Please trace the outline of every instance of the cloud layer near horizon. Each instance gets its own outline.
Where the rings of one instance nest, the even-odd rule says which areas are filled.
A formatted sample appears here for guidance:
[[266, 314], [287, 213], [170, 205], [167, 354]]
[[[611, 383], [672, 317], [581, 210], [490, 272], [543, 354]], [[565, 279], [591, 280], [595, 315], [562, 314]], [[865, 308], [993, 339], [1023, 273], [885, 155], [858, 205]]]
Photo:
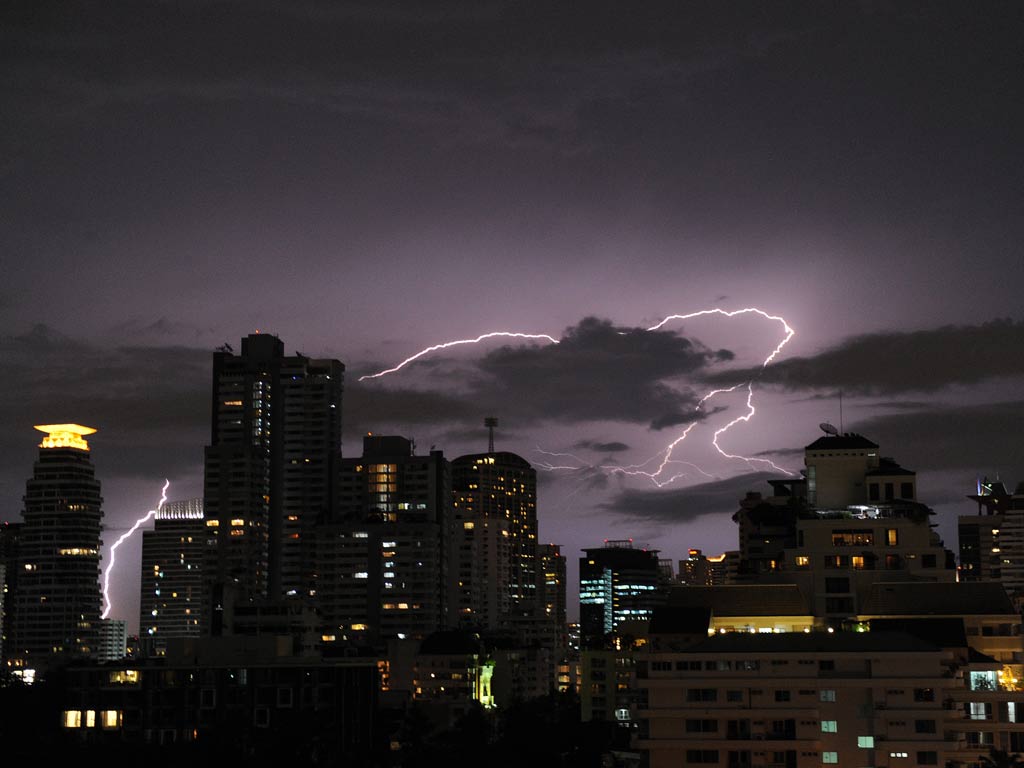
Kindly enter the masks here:
[[1024, 376], [1024, 321], [995, 320], [980, 325], [948, 326], [907, 332], [891, 331], [851, 337], [813, 356], [783, 359], [764, 369], [753, 368], [715, 374], [708, 378], [713, 382], [730, 382], [752, 378], [793, 391], [838, 388], [850, 394], [873, 395], [894, 395], [912, 392], [935, 392], [952, 385], [973, 385], [993, 378]]

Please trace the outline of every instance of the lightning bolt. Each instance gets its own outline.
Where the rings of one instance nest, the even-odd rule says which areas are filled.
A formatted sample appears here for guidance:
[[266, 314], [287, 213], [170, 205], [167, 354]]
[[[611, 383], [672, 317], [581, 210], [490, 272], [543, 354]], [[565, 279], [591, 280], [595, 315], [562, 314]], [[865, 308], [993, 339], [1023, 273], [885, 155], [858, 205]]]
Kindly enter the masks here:
[[461, 345], [474, 344], [493, 338], [502, 337], [507, 338], [542, 339], [558, 345], [558, 340], [547, 334], [530, 334], [514, 332], [497, 331], [483, 334], [475, 338], [455, 340], [430, 346], [405, 359], [395, 366], [375, 373], [358, 377], [360, 382], [381, 377], [398, 371], [407, 365], [428, 354], [439, 350]]
[[125, 541], [143, 524], [156, 515], [167, 501], [167, 490], [169, 486], [169, 480], [165, 479], [165, 483], [161, 492], [161, 497], [156, 508], [137, 520], [132, 527], [118, 538], [111, 548], [109, 565], [105, 569], [103, 587], [104, 608], [101, 618], [106, 619], [110, 613], [111, 605], [109, 594], [109, 580], [116, 562], [116, 550]]
[[[633, 476], [645, 476], [660, 488], [687, 475], [681, 472], [670, 475], [667, 479], [661, 479], [669, 466], [681, 464], [692, 467], [709, 478], [715, 479], [698, 465], [672, 458], [675, 448], [684, 441], [697, 423], [696, 419], [686, 426], [682, 434], [652, 458], [638, 465], [598, 467], [603, 471]], [[774, 315], [753, 306], [728, 311], [717, 307], [683, 314], [670, 314], [646, 330], [650, 332], [659, 330], [672, 321], [682, 321], [710, 315], [716, 315], [728, 318], [752, 314], [780, 324], [784, 333], [782, 338], [761, 364], [762, 371], [772, 362], [795, 335], [795, 331], [780, 315]], [[749, 457], [727, 452], [719, 445], [719, 438], [740, 422], [748, 422], [757, 413], [753, 403], [753, 379], [727, 388], [711, 390], [701, 397], [693, 410], [699, 411], [705, 402], [719, 395], [733, 392], [742, 387], [747, 387], [746, 412], [715, 431], [711, 443], [720, 455], [728, 459], [744, 461], [753, 469], [755, 462], [760, 462], [788, 475], [794, 474], [765, 458]], [[360, 377], [359, 381], [378, 378], [396, 372], [418, 359], [435, 351], [459, 345], [474, 344], [494, 337], [542, 339], [558, 345], [558, 340], [548, 334], [533, 334], [500, 331], [484, 334], [472, 339], [460, 339], [430, 346], [405, 359], [394, 367]], [[595, 468], [575, 455], [545, 451], [537, 447], [538, 452], [556, 457], [569, 457], [579, 462], [582, 466], [557, 465], [545, 461], [538, 464], [539, 468], [551, 471], [570, 471]], [[653, 472], [642, 469], [660, 456], [659, 466]]]

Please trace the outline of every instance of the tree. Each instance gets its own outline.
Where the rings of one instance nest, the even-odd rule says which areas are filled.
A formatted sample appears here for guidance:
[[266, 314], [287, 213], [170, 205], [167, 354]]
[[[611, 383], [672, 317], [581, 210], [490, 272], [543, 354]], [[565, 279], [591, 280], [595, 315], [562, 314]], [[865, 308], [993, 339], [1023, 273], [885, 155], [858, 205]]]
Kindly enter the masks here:
[[988, 755], [983, 755], [980, 760], [981, 768], [1024, 768], [1024, 761], [1019, 753], [1010, 753], [1006, 751], [996, 749], [991, 747]]

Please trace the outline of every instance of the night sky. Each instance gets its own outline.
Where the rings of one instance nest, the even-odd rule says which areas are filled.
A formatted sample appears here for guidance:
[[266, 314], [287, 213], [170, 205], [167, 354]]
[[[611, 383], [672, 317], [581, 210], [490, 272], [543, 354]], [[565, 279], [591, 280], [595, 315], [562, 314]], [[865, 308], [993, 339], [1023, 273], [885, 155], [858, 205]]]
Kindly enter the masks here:
[[[979, 474], [1024, 481], [1024, 151], [1024, 7], [1017, 3], [429, 3], [288, 1], [8, 2], [0, 15], [0, 519], [18, 519], [38, 440], [32, 424], [75, 421], [99, 428], [90, 445], [104, 492], [108, 544], [157, 500], [165, 476], [173, 499], [201, 495], [203, 446], [208, 442], [211, 351], [258, 329], [281, 336], [289, 353], [339, 357], [346, 365], [344, 454], [358, 456], [365, 431], [404, 434], [451, 457], [487, 448], [483, 416], [498, 416], [497, 448], [565, 469], [539, 473], [540, 538], [563, 544], [573, 581], [579, 548], [629, 536], [678, 560], [691, 545], [716, 553], [737, 544], [731, 516], [746, 489], [769, 491], [766, 459], [795, 472], [821, 421], [843, 423], [919, 474], [919, 495], [932, 506], [947, 547]], [[562, 343], [500, 339], [430, 354], [387, 378], [356, 382], [433, 344], [492, 331], [550, 334]], [[137, 625], [138, 543], [120, 549], [113, 615]], [[692, 423], [670, 474], [686, 473], [664, 487], [606, 469], [654, 459]], [[646, 331], [665, 315], [754, 306], [784, 318], [797, 333], [769, 367], [760, 365], [785, 335], [780, 324], [755, 315], [701, 317]], [[753, 380], [755, 415], [719, 437], [724, 451], [756, 460], [723, 458], [709, 443], [715, 431], [746, 412], [744, 388], [696, 404], [707, 391]]]

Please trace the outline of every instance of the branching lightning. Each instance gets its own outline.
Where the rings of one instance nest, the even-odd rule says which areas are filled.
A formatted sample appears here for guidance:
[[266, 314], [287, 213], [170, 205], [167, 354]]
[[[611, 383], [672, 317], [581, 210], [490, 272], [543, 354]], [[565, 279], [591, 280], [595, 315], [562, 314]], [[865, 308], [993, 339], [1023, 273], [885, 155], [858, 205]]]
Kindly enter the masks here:
[[535, 339], [543, 339], [555, 344], [560, 342], [548, 334], [530, 334], [514, 332], [497, 331], [484, 334], [472, 339], [463, 339], [446, 342], [428, 347], [405, 359], [394, 367], [371, 374], [359, 377], [358, 381], [362, 381], [381, 377], [398, 371], [407, 365], [428, 354], [439, 350], [449, 348], [454, 346], [479, 343], [488, 339], [499, 337], [510, 338]]
[[119, 537], [111, 547], [110, 554], [110, 561], [104, 573], [103, 588], [104, 608], [101, 618], [106, 619], [110, 613], [111, 605], [109, 594], [109, 580], [116, 562], [116, 551], [121, 544], [133, 535], [140, 526], [156, 515], [167, 501], [167, 491], [169, 487], [169, 480], [165, 479], [165, 483], [161, 492], [161, 497], [156, 508], [137, 520], [131, 528]]
[[[625, 466], [611, 465], [592, 465], [574, 454], [549, 452], [537, 447], [539, 453], [555, 457], [567, 457], [576, 461], [579, 465], [557, 464], [546, 461], [538, 462], [538, 468], [549, 471], [574, 471], [596, 469], [609, 473], [646, 477], [660, 488], [688, 475], [683, 472], [668, 473], [668, 467], [681, 465], [691, 467], [710, 479], [716, 478], [695, 464], [673, 458], [674, 449], [684, 441], [698, 422], [696, 418], [687, 424], [681, 435], [652, 457], [641, 464]], [[733, 392], [743, 387], [747, 388], [746, 412], [715, 431], [711, 443], [720, 455], [727, 459], [745, 461], [752, 469], [755, 462], [760, 462], [777, 471], [792, 475], [790, 471], [778, 466], [768, 459], [730, 453], [719, 445], [719, 438], [739, 422], [748, 422], [757, 413], [753, 403], [753, 379], [727, 388], [711, 390], [702, 396], [694, 408], [695, 412], [700, 410], [705, 403], [716, 396]], [[653, 332], [659, 330], [671, 321], [683, 321], [704, 316], [715, 315], [731, 318], [748, 314], [755, 314], [763, 318], [780, 324], [784, 333], [783, 337], [761, 364], [762, 369], [771, 364], [796, 333], [781, 316], [771, 314], [753, 306], [729, 311], [717, 307], [689, 313], [669, 315], [646, 330]], [[398, 371], [407, 365], [432, 352], [457, 345], [474, 344], [494, 337], [542, 339], [558, 345], [558, 340], [548, 334], [529, 334], [500, 331], [481, 335], [475, 338], [450, 341], [425, 348], [391, 368], [360, 377], [359, 381], [378, 378]], [[654, 472], [643, 469], [660, 457], [660, 461]]]

